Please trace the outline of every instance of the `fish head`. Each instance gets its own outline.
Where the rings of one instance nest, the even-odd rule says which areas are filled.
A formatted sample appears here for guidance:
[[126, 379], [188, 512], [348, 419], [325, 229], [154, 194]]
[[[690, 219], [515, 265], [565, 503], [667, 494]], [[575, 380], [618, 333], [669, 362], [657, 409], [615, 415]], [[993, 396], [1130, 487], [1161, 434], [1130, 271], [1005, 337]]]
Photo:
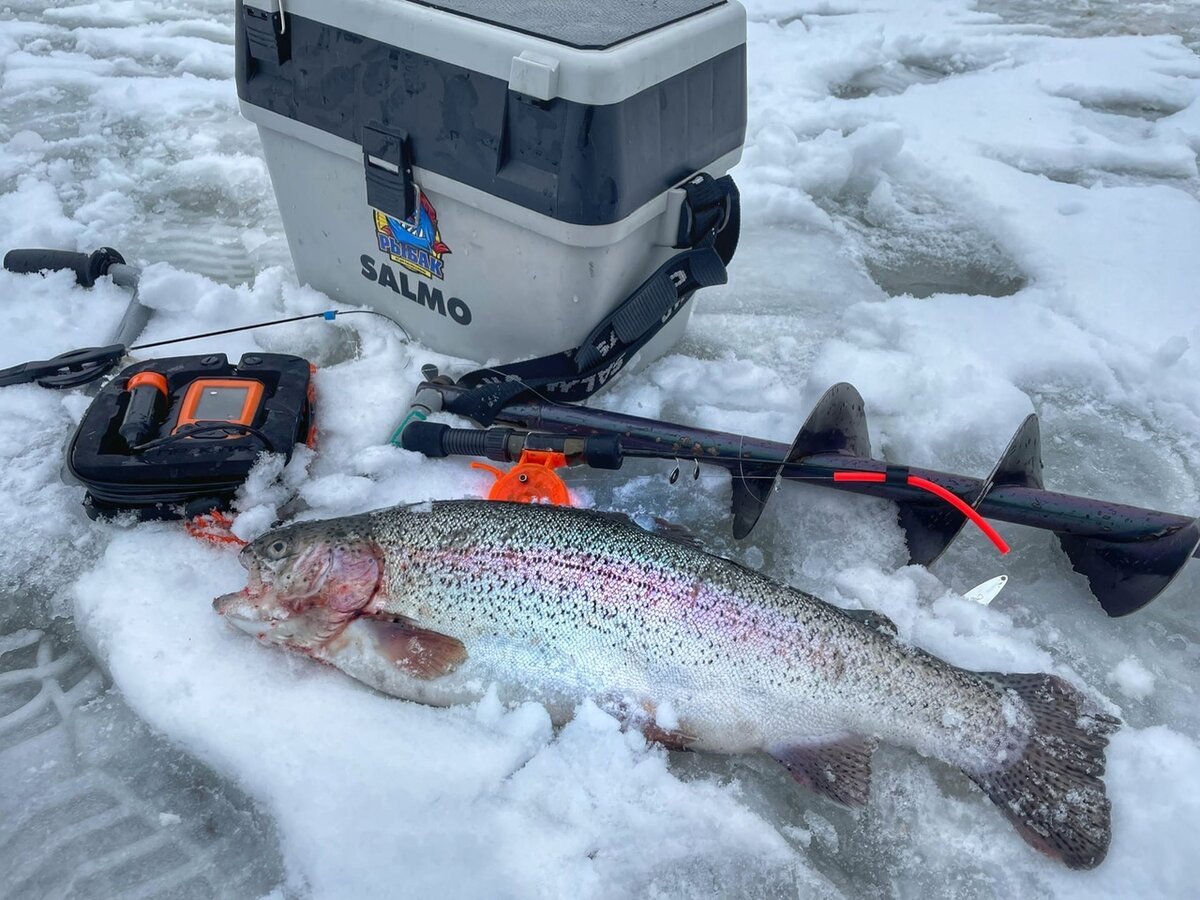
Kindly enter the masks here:
[[272, 530], [244, 547], [238, 558], [249, 574], [247, 586], [241, 591], [224, 595], [213, 601], [214, 609], [236, 627], [264, 641], [281, 644], [303, 651], [313, 651], [340, 633], [371, 602], [383, 583], [383, 554], [366, 527], [362, 516], [343, 520], [303, 523]]

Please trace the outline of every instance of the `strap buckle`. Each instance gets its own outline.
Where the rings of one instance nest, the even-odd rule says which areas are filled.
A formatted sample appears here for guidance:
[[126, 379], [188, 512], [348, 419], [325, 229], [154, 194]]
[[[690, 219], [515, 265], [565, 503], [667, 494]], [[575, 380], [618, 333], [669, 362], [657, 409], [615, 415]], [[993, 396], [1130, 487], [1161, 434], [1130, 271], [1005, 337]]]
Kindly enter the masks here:
[[717, 179], [702, 171], [681, 186], [686, 196], [681, 206], [679, 226], [675, 249], [695, 247], [710, 236], [714, 236], [724, 230], [733, 216], [735, 188], [732, 177], [727, 175]]

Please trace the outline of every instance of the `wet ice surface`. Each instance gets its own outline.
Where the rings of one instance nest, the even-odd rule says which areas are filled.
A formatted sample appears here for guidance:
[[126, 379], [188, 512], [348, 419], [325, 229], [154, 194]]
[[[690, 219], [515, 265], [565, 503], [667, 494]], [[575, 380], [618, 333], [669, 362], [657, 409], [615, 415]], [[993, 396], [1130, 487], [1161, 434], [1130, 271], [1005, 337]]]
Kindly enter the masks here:
[[1195, 49], [1200, 43], [1200, 21], [1194, 0], [1172, 3], [1149, 0], [1070, 0], [1066, 2], [1047, 3], [1036, 0], [981, 0], [975, 8], [1001, 17], [1004, 21], [1025, 26], [1040, 26], [1068, 37], [1089, 37], [1119, 35], [1178, 35], [1188, 47]]
[[[588, 503], [679, 520], [716, 549], [839, 604], [879, 608], [909, 640], [969, 669], [1059, 672], [1127, 722], [1108, 752], [1114, 838], [1108, 861], [1094, 873], [1069, 873], [1031, 852], [964, 776], [907, 751], [884, 747], [875, 758], [871, 804], [855, 813], [800, 792], [771, 760], [663, 753], [619, 732], [614, 721], [590, 708], [556, 735], [539, 707], [431, 710], [375, 695], [336, 673], [255, 645], [216, 621], [208, 602], [244, 578], [231, 552], [198, 544], [167, 524], [130, 528], [90, 524], [59, 474], [64, 443], [87, 398], [22, 387], [0, 389], [0, 531], [4, 536], [0, 658], [0, 888], [5, 896], [253, 896], [273, 890], [299, 896], [473, 896], [1184, 897], [1193, 891], [1191, 860], [1200, 814], [1198, 564], [1151, 606], [1126, 620], [1108, 620], [1047, 534], [1002, 526], [1015, 551], [1001, 561], [982, 538], [968, 532], [930, 572], [905, 566], [903, 541], [887, 504], [785, 486], [748, 543], [738, 546], [727, 533], [728, 478], [714, 472], [668, 484], [669, 467], [630, 464], [620, 473], [573, 473], [572, 484]], [[740, 181], [748, 223], [728, 286], [705, 293], [679, 350], [601, 399], [607, 407], [789, 440], [825, 387], [845, 379], [863, 392], [877, 456], [983, 476], [1029, 411], [1041, 415], [1048, 487], [1183, 513], [1200, 513], [1200, 315], [1196, 308], [1200, 118], [1196, 4], [926, 4], [761, 0], [750, 3], [750, 122]], [[0, 233], [7, 246], [117, 247], [144, 265], [143, 297], [157, 310], [147, 340], [323, 309], [329, 301], [295, 284], [254, 130], [236, 116], [229, 4], [139, 2], [8, 4], [0, 14]], [[304, 355], [320, 364], [321, 452], [289, 469], [279, 490], [256, 480], [244, 496], [237, 529], [252, 537], [296, 494], [320, 517], [410, 500], [479, 494], [485, 479], [462, 463], [420, 460], [385, 446], [426, 361], [455, 365], [403, 342], [388, 324], [364, 316], [337, 326], [299, 325], [206, 343], [232, 357], [256, 347]], [[7, 320], [0, 366], [103, 340], [125, 306], [120, 289], [0, 273]], [[958, 594], [1003, 570], [1012, 580], [991, 609], [967, 605]]]
[[112, 244], [138, 260], [161, 260], [232, 283], [249, 280], [263, 267], [287, 262], [287, 252], [254, 129], [238, 118], [236, 93], [232, 85], [233, 27], [231, 4], [210, 2], [13, 3], [0, 10], [0, 54], [4, 55], [3, 132], [6, 142], [0, 158], [0, 183], [11, 215], [39, 210], [65, 211], [67, 218], [52, 222], [44, 213], [19, 223], [21, 239], [51, 246]]
[[280, 871], [273, 824], [235, 787], [140, 722], [110, 688], [69, 627], [55, 622], [48, 630], [20, 629], [0, 637], [0, 764], [6, 776], [0, 784], [0, 857], [3, 861], [5, 898], [75, 897], [162, 897], [195, 898], [263, 895], [279, 883]]

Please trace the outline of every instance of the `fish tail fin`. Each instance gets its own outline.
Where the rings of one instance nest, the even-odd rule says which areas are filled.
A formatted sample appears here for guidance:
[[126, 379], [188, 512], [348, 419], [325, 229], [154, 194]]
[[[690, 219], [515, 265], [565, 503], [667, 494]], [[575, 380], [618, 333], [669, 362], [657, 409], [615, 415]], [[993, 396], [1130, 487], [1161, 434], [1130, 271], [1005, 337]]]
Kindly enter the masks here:
[[1021, 757], [1006, 768], [981, 774], [967, 773], [1001, 809], [1025, 841], [1038, 850], [1060, 860], [1073, 869], [1092, 869], [1104, 859], [1110, 840], [1110, 806], [1101, 777], [1105, 768], [1104, 748], [1121, 723], [1110, 716], [1082, 713], [1083, 694], [1053, 674], [986, 674], [1001, 689], [1016, 693], [1033, 717], [1034, 727]]

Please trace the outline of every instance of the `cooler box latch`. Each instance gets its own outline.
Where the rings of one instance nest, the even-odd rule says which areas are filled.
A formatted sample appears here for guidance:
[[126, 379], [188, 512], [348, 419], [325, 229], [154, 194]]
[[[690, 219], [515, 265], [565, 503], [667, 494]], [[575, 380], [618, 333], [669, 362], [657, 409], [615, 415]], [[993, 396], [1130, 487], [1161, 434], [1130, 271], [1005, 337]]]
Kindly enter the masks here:
[[290, 37], [285, 18], [285, 13], [279, 0], [266, 0], [263, 4], [266, 8], [259, 8], [248, 3], [243, 4], [243, 19], [250, 58], [258, 61], [280, 65], [290, 60]]
[[368, 202], [371, 207], [395, 218], [405, 220], [412, 217], [416, 209], [416, 194], [412, 170], [411, 150], [407, 131], [393, 129], [377, 124], [370, 124], [363, 127], [362, 141]]

